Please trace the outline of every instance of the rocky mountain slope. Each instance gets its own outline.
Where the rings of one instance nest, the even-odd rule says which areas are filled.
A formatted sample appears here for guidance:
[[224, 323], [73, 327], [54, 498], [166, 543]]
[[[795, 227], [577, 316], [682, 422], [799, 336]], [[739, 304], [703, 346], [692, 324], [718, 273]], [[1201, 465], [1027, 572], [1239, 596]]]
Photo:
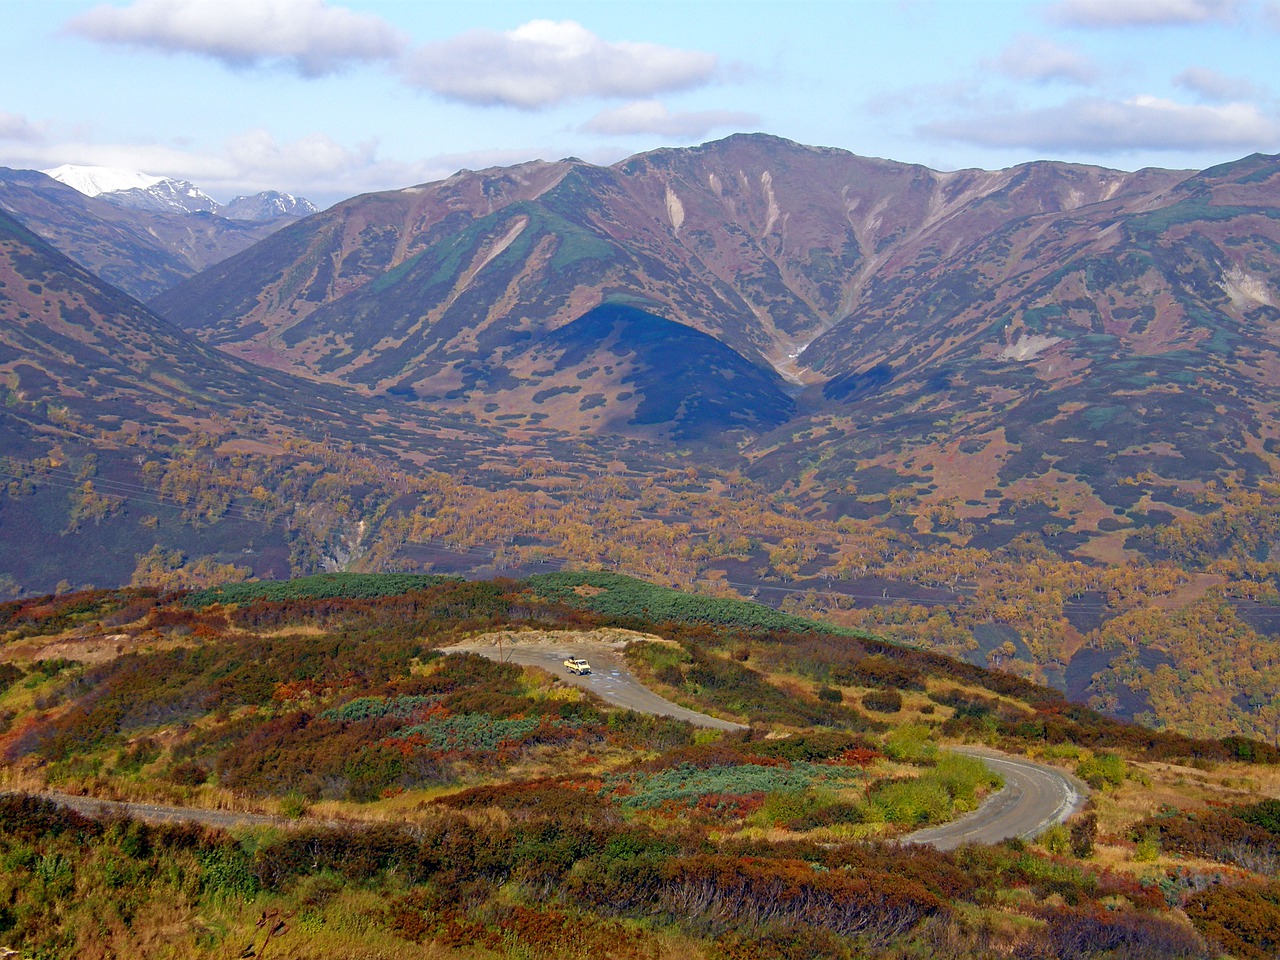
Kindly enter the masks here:
[[796, 399], [794, 419], [748, 417], [757, 433], [774, 423], [780, 429], [744, 448], [753, 475], [774, 482], [803, 479], [836, 512], [899, 487], [964, 520], [997, 523], [1014, 502], [1032, 506], [1039, 525], [1080, 534], [1181, 513], [1199, 482], [1234, 474], [1255, 478], [1270, 472], [1276, 451], [1274, 382], [1280, 359], [1277, 330], [1280, 162], [1258, 155], [1195, 174], [1155, 169], [1131, 173], [1053, 162], [947, 173], [751, 134], [693, 148], [654, 151], [603, 169], [573, 159], [458, 174], [445, 181], [352, 199], [288, 229], [156, 298], [157, 310], [228, 352], [295, 373], [496, 419], [527, 417], [538, 398], [558, 397], [555, 422], [573, 432], [607, 435], [632, 419], [608, 415], [628, 390], [616, 368], [568, 371], [539, 361], [539, 351], [595, 306], [620, 300], [716, 339], [767, 375], [785, 376]]
[[312, 376], [340, 379], [378, 390], [400, 385], [428, 398], [457, 390], [458, 370], [479, 356], [501, 366], [511, 345], [564, 324], [621, 293], [665, 316], [716, 337], [746, 357], [802, 381], [816, 376], [797, 356], [811, 340], [856, 313], [868, 290], [899, 269], [893, 254], [928, 245], [947, 252], [1009, 220], [1119, 197], [1145, 196], [1182, 178], [1166, 171], [1130, 174], [1050, 164], [1036, 170], [944, 173], [761, 136], [739, 136], [698, 148], [656, 151], [605, 169], [570, 160], [458, 174], [443, 182], [354, 199], [157, 299], [158, 310], [228, 350]]

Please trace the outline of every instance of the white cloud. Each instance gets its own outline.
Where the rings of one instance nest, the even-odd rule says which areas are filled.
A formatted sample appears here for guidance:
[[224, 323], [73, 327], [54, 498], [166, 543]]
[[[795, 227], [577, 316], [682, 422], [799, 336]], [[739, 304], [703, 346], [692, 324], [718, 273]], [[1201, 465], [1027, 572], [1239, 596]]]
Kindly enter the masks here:
[[280, 63], [308, 78], [334, 72], [353, 62], [391, 60], [398, 56], [404, 45], [399, 33], [380, 18], [331, 5], [321, 0], [137, 0], [124, 8], [100, 5], [67, 21], [64, 30], [99, 42], [203, 55], [235, 67]]
[[43, 139], [44, 131], [25, 117], [17, 114], [0, 111], [0, 140], [35, 143]]
[[574, 21], [534, 20], [506, 33], [479, 29], [418, 49], [408, 59], [405, 76], [410, 83], [433, 91], [449, 99], [486, 106], [501, 105], [534, 110], [579, 97], [639, 97], [700, 86], [710, 81], [717, 67], [717, 58], [711, 54], [642, 43], [605, 41]]
[[1004, 73], [1018, 79], [1040, 82], [1063, 81], [1085, 85], [1093, 83], [1099, 73], [1096, 65], [1086, 56], [1076, 51], [1040, 37], [1024, 35], [1018, 37], [1004, 50], [995, 65]]
[[652, 100], [634, 102], [601, 111], [580, 127], [583, 132], [606, 135], [654, 134], [667, 137], [698, 138], [715, 129], [731, 127], [742, 129], [757, 126], [760, 118], [755, 114], [718, 110], [680, 112], [672, 113], [660, 102]]
[[1015, 147], [1051, 150], [1090, 150], [1104, 153], [1146, 149], [1212, 150], [1271, 149], [1280, 143], [1280, 119], [1263, 114], [1253, 104], [1233, 103], [1216, 106], [1183, 104], [1146, 95], [1123, 101], [1081, 98], [1051, 107], [937, 122], [924, 126], [920, 132], [936, 138], [991, 147]]
[[1245, 78], [1229, 76], [1208, 68], [1198, 67], [1190, 67], [1175, 77], [1173, 82], [1178, 87], [1195, 93], [1207, 100], [1221, 103], [1244, 100], [1259, 94], [1260, 90], [1256, 84]]
[[1061, 0], [1047, 11], [1051, 18], [1071, 25], [1089, 27], [1142, 26], [1226, 22], [1234, 20], [1241, 6], [1240, 0]]

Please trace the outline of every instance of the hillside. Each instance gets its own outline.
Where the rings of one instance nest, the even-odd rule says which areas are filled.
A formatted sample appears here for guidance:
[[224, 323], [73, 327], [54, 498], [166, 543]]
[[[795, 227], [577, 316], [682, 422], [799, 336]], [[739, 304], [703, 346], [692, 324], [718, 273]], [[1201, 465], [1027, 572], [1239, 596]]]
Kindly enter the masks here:
[[[1056, 959], [1264, 957], [1274, 947], [1279, 753], [1257, 742], [1195, 740], [1115, 723], [1027, 682], [737, 601], [711, 602], [613, 575], [558, 575], [477, 583], [434, 577], [329, 576], [165, 596], [146, 590], [92, 592], [0, 604], [0, 751], [10, 792], [0, 795], [1, 946], [26, 952], [214, 957], [237, 951], [307, 958], [340, 955], [479, 957], [891, 958], [918, 955], [985, 960], [1016, 954]], [[981, 761], [949, 750], [964, 743], [988, 743], [1079, 775], [1093, 788], [1088, 810], [1037, 837], [943, 851], [882, 841], [971, 810], [1000, 786]], [[696, 709], [749, 722], [748, 731], [712, 731], [611, 706], [551, 671], [440, 650], [459, 639], [615, 638], [630, 668], [657, 690]], [[74, 813], [38, 796], [46, 791], [192, 808], [238, 824], [234, 830]]]
[[487, 358], [527, 333], [554, 329], [618, 293], [649, 302], [663, 315], [713, 335], [746, 357], [806, 378], [805, 366], [790, 363], [811, 339], [856, 311], [865, 291], [899, 269], [893, 254], [927, 245], [946, 250], [1024, 216], [1118, 197], [1133, 202], [1186, 176], [1169, 172], [1120, 173], [1045, 163], [1032, 178], [1023, 170], [947, 174], [752, 134], [684, 150], [662, 150], [603, 169], [573, 160], [460, 173], [445, 181], [352, 199], [156, 300], [156, 309], [212, 341], [265, 362], [382, 389], [399, 382], [426, 396], [444, 367], [480, 352]]
[[[13, 219], [0, 212], [0, 474], [4, 496], [0, 517], [0, 592], [51, 588], [60, 582], [126, 584], [139, 568], [162, 570], [189, 557], [213, 576], [286, 576], [295, 562], [324, 564], [362, 540], [359, 505], [372, 498], [384, 509], [406, 490], [385, 471], [341, 452], [359, 441], [371, 452], [430, 446], [432, 462], [441, 470], [477, 462], [498, 446], [491, 432], [424, 411], [408, 422], [386, 416], [385, 409], [338, 388], [323, 387], [253, 366], [203, 345], [62, 255]], [[325, 440], [335, 430], [344, 436], [342, 451]]]

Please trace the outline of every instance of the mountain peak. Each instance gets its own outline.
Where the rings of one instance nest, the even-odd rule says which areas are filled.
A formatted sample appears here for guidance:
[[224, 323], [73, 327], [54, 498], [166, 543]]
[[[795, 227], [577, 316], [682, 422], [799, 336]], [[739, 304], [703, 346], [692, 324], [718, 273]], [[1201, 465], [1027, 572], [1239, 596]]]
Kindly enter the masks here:
[[64, 164], [57, 167], [41, 171], [52, 178], [65, 184], [88, 196], [95, 197], [102, 194], [135, 189], [145, 190], [163, 181], [165, 178], [137, 171], [110, 167]]
[[318, 211], [307, 199], [273, 191], [265, 191], [252, 196], [238, 196], [224, 207], [190, 181], [118, 168], [64, 164], [41, 172], [87, 196], [100, 198], [119, 207], [161, 213], [211, 213], [228, 219], [261, 222], [287, 218], [297, 219]]
[[231, 220], [265, 221], [286, 217], [300, 218], [317, 212], [317, 208], [308, 200], [290, 194], [273, 191], [264, 191], [251, 196], [238, 196], [219, 211], [221, 216]]

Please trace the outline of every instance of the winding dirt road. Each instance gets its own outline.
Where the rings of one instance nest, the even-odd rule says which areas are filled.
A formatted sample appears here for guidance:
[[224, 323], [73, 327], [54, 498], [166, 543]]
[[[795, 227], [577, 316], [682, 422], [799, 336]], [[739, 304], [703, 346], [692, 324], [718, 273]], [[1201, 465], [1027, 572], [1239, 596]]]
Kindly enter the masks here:
[[[1048, 766], [986, 748], [965, 746], [953, 748], [957, 752], [980, 758], [1004, 778], [1005, 788], [986, 800], [978, 810], [948, 824], [917, 831], [898, 839], [902, 843], [926, 844], [946, 851], [970, 843], [996, 843], [1012, 838], [1030, 839], [1079, 810], [1089, 794], [1088, 787], [1076, 778]], [[746, 729], [742, 725], [689, 710], [666, 700], [642, 685], [629, 671], [621, 652], [626, 643], [638, 639], [658, 639], [619, 631], [603, 631], [586, 641], [572, 641], [553, 635], [520, 640], [504, 634], [501, 645], [494, 634], [446, 649], [441, 652], [471, 652], [507, 662], [542, 667], [562, 680], [593, 692], [608, 702], [638, 711], [685, 720], [695, 725], [724, 730]], [[292, 820], [260, 814], [111, 801], [44, 791], [38, 795], [84, 814], [121, 813], [149, 822], [191, 821], [224, 829], [249, 826], [291, 826], [335, 823], [307, 818]], [[568, 674], [561, 663], [572, 656], [590, 659], [594, 671], [585, 677]]]
[[991, 844], [1014, 838], [1031, 839], [1057, 823], [1061, 823], [1081, 808], [1089, 792], [1089, 788], [1075, 777], [1048, 766], [986, 748], [976, 747], [956, 747], [953, 751], [982, 759], [986, 765], [1004, 778], [1005, 787], [984, 802], [979, 809], [947, 824], [918, 831], [899, 838], [901, 843], [927, 844], [943, 850], [951, 850], [968, 843]]

